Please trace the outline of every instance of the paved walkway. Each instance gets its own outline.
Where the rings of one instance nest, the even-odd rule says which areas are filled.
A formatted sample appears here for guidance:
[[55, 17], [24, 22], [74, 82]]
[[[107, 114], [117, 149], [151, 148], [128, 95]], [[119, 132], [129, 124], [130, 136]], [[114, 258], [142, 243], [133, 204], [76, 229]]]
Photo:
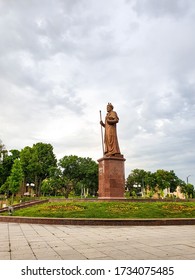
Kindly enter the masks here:
[[165, 260], [176, 259], [185, 260], [195, 260], [195, 225], [181, 226], [128, 226], [130, 227], [123, 226], [119, 227], [107, 226], [74, 226], [25, 224], [13, 223], [0, 223], [0, 260], [7, 260], [65, 260], [105, 259], [114, 260], [128, 259], [131, 260], [159, 260], [157, 259]]

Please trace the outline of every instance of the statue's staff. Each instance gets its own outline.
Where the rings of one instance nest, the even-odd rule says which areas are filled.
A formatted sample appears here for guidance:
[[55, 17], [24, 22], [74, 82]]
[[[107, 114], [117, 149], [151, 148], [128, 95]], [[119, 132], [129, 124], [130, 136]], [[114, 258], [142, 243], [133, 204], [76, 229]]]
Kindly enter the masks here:
[[[103, 157], [104, 155], [104, 147], [103, 134], [103, 129], [101, 124], [101, 132], [102, 143]], [[101, 110], [99, 111], [100, 113], [100, 124], [102, 121], [102, 119]]]

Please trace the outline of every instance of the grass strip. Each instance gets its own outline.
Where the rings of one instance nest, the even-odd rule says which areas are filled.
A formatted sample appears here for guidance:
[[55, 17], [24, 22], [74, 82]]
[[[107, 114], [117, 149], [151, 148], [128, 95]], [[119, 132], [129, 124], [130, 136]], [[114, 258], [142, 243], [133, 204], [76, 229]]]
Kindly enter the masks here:
[[[66, 202], [50, 202], [39, 205], [34, 206], [27, 208], [14, 211], [14, 216], [37, 217], [69, 218], [195, 218], [195, 202], [144, 202], [146, 203], [138, 202], [82, 202], [68, 201]], [[8, 215], [6, 212], [2, 215]]]

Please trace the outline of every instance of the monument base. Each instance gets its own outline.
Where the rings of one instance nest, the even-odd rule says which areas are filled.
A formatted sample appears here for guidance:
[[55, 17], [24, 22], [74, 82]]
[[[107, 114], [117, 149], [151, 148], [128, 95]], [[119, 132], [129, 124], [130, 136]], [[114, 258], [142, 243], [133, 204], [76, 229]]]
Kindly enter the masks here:
[[106, 157], [106, 156], [98, 160], [99, 164], [99, 178], [98, 197], [101, 199], [124, 199], [125, 185], [125, 179], [124, 164], [125, 160], [123, 156], [121, 155], [117, 155], [119, 156], [114, 156]]

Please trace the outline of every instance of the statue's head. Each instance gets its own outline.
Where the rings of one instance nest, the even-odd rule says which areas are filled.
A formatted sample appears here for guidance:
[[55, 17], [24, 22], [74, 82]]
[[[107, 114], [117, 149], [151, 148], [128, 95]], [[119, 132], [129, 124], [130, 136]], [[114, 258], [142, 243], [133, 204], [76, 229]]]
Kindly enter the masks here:
[[112, 110], [113, 110], [114, 106], [110, 103], [107, 104], [107, 110], [108, 108]]

